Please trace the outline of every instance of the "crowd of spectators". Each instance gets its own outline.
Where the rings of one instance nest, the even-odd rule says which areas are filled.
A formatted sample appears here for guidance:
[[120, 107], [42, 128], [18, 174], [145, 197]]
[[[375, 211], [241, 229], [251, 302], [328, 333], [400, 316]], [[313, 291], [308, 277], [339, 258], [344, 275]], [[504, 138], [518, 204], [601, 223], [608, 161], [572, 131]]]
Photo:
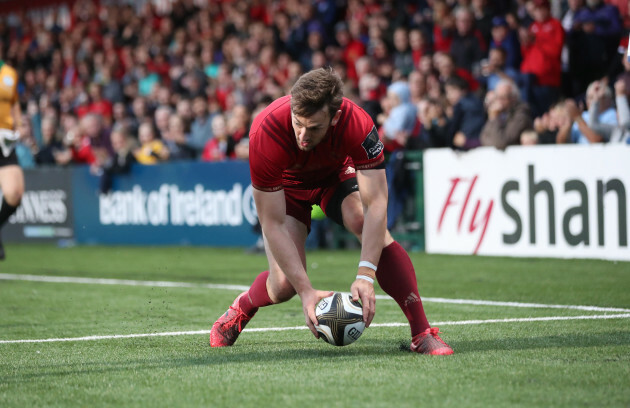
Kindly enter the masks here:
[[120, 171], [134, 162], [148, 165], [177, 160], [213, 161], [248, 158], [248, 128], [253, 116], [273, 100], [285, 94], [303, 71], [331, 65], [346, 83], [345, 94], [363, 107], [374, 119], [388, 151], [442, 147], [465, 150], [488, 145], [502, 149], [514, 144], [629, 142], [630, 64], [625, 57], [629, 24], [627, 5], [615, 0], [432, 0], [421, 1], [323, 0], [172, 1], [170, 12], [160, 13], [151, 1], [131, 2], [76, 0], [70, 4], [68, 20], [63, 25], [55, 7], [43, 19], [31, 19], [26, 12], [0, 17], [0, 58], [19, 70], [19, 92], [24, 115], [18, 152], [22, 166], [88, 164], [98, 171]]

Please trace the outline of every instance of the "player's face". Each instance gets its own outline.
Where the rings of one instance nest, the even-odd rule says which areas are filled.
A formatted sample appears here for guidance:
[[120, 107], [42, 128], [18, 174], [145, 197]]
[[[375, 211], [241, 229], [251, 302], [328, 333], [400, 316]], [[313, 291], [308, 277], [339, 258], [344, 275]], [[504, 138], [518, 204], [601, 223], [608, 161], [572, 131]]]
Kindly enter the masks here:
[[299, 116], [292, 113], [292, 124], [296, 138], [298, 148], [304, 151], [309, 151], [316, 147], [326, 136], [329, 126], [335, 125], [341, 111], [338, 111], [334, 118], [331, 119], [327, 110], [325, 108], [308, 117]]

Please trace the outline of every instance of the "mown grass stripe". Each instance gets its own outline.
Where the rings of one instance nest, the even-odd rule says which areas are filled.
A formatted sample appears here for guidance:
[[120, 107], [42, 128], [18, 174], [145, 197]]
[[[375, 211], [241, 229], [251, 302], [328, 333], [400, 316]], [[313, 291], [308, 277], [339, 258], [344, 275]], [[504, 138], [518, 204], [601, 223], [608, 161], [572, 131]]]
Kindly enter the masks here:
[[[594, 315], [572, 316], [554, 316], [530, 318], [517, 318], [474, 320], [454, 321], [434, 322], [432, 326], [469, 325], [473, 325], [503, 323], [517, 323], [574, 320], [586, 320], [619, 319], [630, 318], [630, 314], [612, 314], [610, 315]], [[163, 332], [119, 335], [99, 335], [69, 338], [32, 339], [0, 340], [0, 344], [33, 343], [68, 342], [77, 341], [88, 341], [137, 338], [174, 336], [189, 335], [206, 335], [210, 333], [210, 330]], [[271, 332], [301, 330], [307, 330], [307, 326], [295, 326], [289, 327], [251, 328], [242, 330], [245, 332]], [[369, 328], [384, 327], [403, 327], [409, 324], [393, 322], [389, 323], [372, 324]]]
[[[240, 291], [249, 290], [248, 286], [241, 285], [219, 284], [207, 284], [187, 282], [163, 281], [153, 281], [118, 279], [77, 277], [34, 275], [12, 274], [0, 273], [0, 280], [11, 280], [54, 283], [89, 284], [156, 287], [191, 288], [200, 288], [224, 290], [233, 290]], [[423, 302], [491, 306], [499, 306], [523, 308], [539, 308], [562, 309], [602, 312], [630, 313], [630, 309], [582, 305], [568, 305], [515, 302], [468, 299], [455, 299], [436, 297], [422, 297]], [[375, 295], [378, 300], [392, 300], [392, 298], [386, 295]]]

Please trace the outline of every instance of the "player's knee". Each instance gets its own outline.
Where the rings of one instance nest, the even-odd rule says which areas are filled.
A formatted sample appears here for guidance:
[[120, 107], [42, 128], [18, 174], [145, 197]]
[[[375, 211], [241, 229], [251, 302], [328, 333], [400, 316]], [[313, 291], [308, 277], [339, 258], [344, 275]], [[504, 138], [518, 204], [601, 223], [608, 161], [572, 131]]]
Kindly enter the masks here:
[[281, 303], [285, 302], [291, 299], [296, 293], [293, 287], [288, 280], [284, 279], [283, 280], [272, 283], [268, 289], [270, 299], [272, 300], [274, 304]]
[[21, 202], [24, 193], [24, 189], [22, 188], [15, 188], [5, 191], [7, 192], [3, 192], [3, 195], [4, 199], [9, 205], [14, 206], [18, 206]]
[[351, 232], [360, 238], [363, 228], [364, 218], [362, 214], [358, 213], [356, 214], [352, 214], [344, 219], [345, 227]]
[[281, 303], [285, 302], [291, 299], [296, 293], [292, 286], [288, 285], [289, 286], [279, 288], [273, 292], [275, 293], [270, 293], [269, 295], [274, 304]]

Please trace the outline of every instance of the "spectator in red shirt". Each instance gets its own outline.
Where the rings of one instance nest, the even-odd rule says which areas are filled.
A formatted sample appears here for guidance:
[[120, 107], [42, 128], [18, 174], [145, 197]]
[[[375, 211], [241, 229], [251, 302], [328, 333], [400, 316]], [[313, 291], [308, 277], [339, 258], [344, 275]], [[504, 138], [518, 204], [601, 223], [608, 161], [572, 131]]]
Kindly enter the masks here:
[[103, 163], [113, 152], [111, 144], [109, 132], [104, 125], [102, 116], [94, 113], [89, 113], [80, 119], [80, 134], [76, 136], [74, 143], [71, 148], [72, 154], [72, 159], [73, 163], [96, 165]]
[[201, 157], [201, 161], [222, 161], [234, 157], [234, 141], [228, 133], [226, 120], [222, 114], [217, 114], [212, 120], [212, 124], [213, 138], [207, 141], [204, 147]]
[[430, 52], [428, 43], [425, 35], [422, 30], [416, 28], [409, 31], [409, 43], [411, 50], [412, 58], [414, 67], [418, 68], [422, 57]]
[[100, 115], [105, 121], [107, 125], [110, 125], [112, 120], [113, 110], [112, 103], [106, 99], [103, 98], [102, 91], [102, 86], [97, 83], [91, 83], [88, 89], [90, 102], [87, 109], [89, 113], [94, 113]]
[[352, 37], [346, 23], [344, 22], [339, 22], [335, 27], [335, 37], [342, 51], [342, 60], [346, 65], [348, 78], [353, 82], [355, 86], [358, 85], [358, 81], [359, 79], [355, 68], [355, 64], [358, 59], [366, 54], [366, 46], [358, 39]]
[[438, 51], [449, 52], [454, 33], [455, 21], [448, 5], [444, 0], [436, 0], [433, 5], [433, 19], [434, 23], [433, 30], [433, 47], [434, 51]]
[[560, 22], [551, 16], [549, 0], [533, 0], [533, 8], [532, 15], [534, 22], [526, 29], [522, 28], [519, 34], [523, 59], [521, 65], [521, 71], [525, 74], [529, 74], [530, 81], [529, 85], [530, 93], [529, 102], [536, 117], [547, 111], [552, 104], [558, 99], [561, 82], [561, 56], [564, 40], [564, 31]]
[[434, 56], [434, 64], [439, 74], [439, 81], [443, 86], [449, 78], [456, 76], [463, 79], [467, 82], [469, 91], [475, 92], [479, 87], [479, 83], [468, 70], [460, 67], [456, 67], [453, 56], [447, 53], [436, 53]]

